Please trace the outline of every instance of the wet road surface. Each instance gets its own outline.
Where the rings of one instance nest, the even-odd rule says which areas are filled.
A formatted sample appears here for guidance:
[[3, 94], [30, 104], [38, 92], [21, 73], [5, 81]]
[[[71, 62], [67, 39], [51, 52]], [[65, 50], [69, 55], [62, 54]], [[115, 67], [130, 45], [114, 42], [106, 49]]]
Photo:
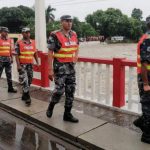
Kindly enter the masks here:
[[10, 114], [7, 113], [0, 109], [0, 150], [78, 150], [81, 148], [78, 148], [56, 137], [41, 130], [30, 124], [26, 123], [22, 120], [15, 117]]

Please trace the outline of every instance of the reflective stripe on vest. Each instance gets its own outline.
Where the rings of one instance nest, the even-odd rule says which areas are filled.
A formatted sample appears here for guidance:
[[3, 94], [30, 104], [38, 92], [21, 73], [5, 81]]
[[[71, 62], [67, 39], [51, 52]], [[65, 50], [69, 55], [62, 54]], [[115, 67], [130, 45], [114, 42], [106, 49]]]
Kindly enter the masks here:
[[10, 57], [11, 53], [11, 43], [10, 39], [8, 39], [4, 40], [0, 38], [0, 56], [3, 56]]
[[[137, 67], [141, 68], [141, 63], [137, 63]], [[147, 70], [150, 70], [150, 65], [148, 65], [146, 66]]]
[[74, 57], [73, 54], [54, 54], [54, 57], [57, 58], [70, 58]]
[[22, 40], [18, 42], [20, 49], [20, 51], [19, 60], [21, 64], [32, 64], [33, 63], [34, 53], [36, 52], [35, 41], [33, 40], [32, 39], [30, 44], [23, 43], [25, 42]]
[[77, 37], [75, 32], [71, 32], [72, 35], [70, 39], [69, 40], [68, 42], [68, 38], [64, 36], [64, 34], [60, 31], [58, 31], [54, 34], [56, 35], [58, 39], [61, 44], [61, 47], [59, 51], [53, 55], [59, 62], [73, 62], [75, 58], [75, 54], [78, 49], [78, 42]]

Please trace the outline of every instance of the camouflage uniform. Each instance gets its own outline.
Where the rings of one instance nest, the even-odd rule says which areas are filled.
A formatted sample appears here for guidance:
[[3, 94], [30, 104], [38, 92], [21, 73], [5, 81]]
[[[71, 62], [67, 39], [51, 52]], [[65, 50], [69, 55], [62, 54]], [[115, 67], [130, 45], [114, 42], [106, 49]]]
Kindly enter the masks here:
[[12, 58], [8, 57], [0, 56], [0, 77], [1, 77], [3, 70], [5, 67], [5, 71], [7, 79], [8, 87], [11, 88], [12, 88], [12, 69], [11, 60], [10, 59]]
[[[73, 104], [75, 89], [76, 84], [75, 69], [75, 63], [71, 62], [63, 63], [60, 62], [55, 58], [53, 62], [53, 66], [54, 74], [55, 89], [54, 90], [51, 98], [51, 102], [58, 103], [61, 97], [64, 93], [65, 92], [66, 99], [65, 103], [65, 107], [69, 107], [71, 108]], [[60, 50], [61, 45], [56, 36], [55, 35], [51, 35], [48, 40], [48, 48], [54, 52], [58, 52], [59, 48]], [[71, 37], [71, 33], [70, 31], [70, 35]]]
[[[141, 140], [145, 142], [148, 138], [150, 141], [150, 91], [144, 91], [144, 83], [142, 77], [142, 75], [140, 74], [138, 74], [138, 86], [139, 90], [140, 100], [142, 107], [142, 116], [138, 118], [138, 119], [134, 121], [134, 124], [138, 127], [143, 131], [142, 139]], [[150, 64], [150, 38], [147, 39], [146, 38], [140, 46], [140, 55], [141, 63], [146, 63]], [[147, 75], [148, 79], [149, 84], [150, 82], [150, 72], [149, 70]], [[150, 35], [150, 32], [146, 33]]]
[[[19, 74], [19, 81], [22, 86], [23, 90], [24, 94], [25, 93], [29, 92], [29, 88], [32, 82], [33, 76], [33, 68], [32, 64], [20, 64], [22, 68], [21, 70], [18, 70]], [[15, 51], [18, 56], [20, 54], [20, 50], [19, 45], [17, 42], [15, 46]], [[25, 41], [24, 41], [25, 43], [27, 42]]]

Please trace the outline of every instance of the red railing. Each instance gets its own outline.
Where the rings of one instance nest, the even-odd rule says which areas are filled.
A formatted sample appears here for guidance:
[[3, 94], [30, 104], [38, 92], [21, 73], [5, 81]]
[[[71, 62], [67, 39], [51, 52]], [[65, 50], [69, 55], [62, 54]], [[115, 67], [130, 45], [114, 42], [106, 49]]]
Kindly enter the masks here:
[[33, 70], [34, 68], [34, 72], [37, 72], [41, 74], [41, 79], [33, 78], [32, 84], [37, 85], [43, 87], [49, 87], [48, 71], [48, 54], [46, 53], [44, 53], [40, 51], [38, 51], [38, 56], [40, 59], [41, 64], [40, 64], [39, 68], [37, 65], [34, 65]]
[[[94, 63], [103, 64], [112, 65], [113, 67], [113, 103], [112, 105], [119, 108], [125, 105], [125, 67], [136, 67], [136, 63], [135, 61], [131, 61], [123, 58], [104, 59], [100, 59], [90, 58], [79, 57], [78, 61], [81, 62], [85, 62]], [[41, 72], [41, 80], [33, 78], [33, 84], [44, 87], [49, 87], [48, 72], [48, 58], [47, 54], [40, 52], [39, 51], [39, 56], [41, 60], [41, 63], [40, 68], [37, 68], [36, 64], [34, 67], [34, 71], [37, 72]]]
[[95, 63], [111, 65], [113, 66], [113, 106], [121, 108], [119, 107], [121, 107], [125, 105], [125, 68], [126, 66], [131, 67], [136, 67], [137, 65], [135, 61], [131, 61], [124, 58], [120, 58], [106, 59], [100, 59], [86, 58], [80, 57], [78, 61], [81, 62], [86, 62]]

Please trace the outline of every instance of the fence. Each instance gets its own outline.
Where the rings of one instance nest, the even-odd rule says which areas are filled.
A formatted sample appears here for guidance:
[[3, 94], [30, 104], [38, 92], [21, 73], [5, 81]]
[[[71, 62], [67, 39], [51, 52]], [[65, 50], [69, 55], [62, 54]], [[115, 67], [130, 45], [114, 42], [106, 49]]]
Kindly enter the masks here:
[[[109, 59], [102, 59], [82, 58], [80, 57], [76, 66], [77, 78], [77, 87], [75, 95], [76, 98], [78, 98], [98, 103], [106, 105], [112, 107], [116, 107], [139, 113], [140, 113], [141, 107], [139, 101], [137, 84], [136, 79], [136, 62], [131, 61], [124, 59], [119, 58]], [[50, 88], [52, 91], [54, 87], [54, 83], [49, 83], [48, 76], [48, 65], [47, 61], [48, 59], [47, 54], [43, 53], [39, 51], [38, 53], [40, 64], [40, 68], [35, 65], [34, 66], [34, 73], [33, 84], [36, 85], [43, 87], [49, 87], [50, 84]], [[18, 78], [16, 72], [16, 68], [17, 67], [13, 66], [13, 78], [15, 81], [19, 79]]]

